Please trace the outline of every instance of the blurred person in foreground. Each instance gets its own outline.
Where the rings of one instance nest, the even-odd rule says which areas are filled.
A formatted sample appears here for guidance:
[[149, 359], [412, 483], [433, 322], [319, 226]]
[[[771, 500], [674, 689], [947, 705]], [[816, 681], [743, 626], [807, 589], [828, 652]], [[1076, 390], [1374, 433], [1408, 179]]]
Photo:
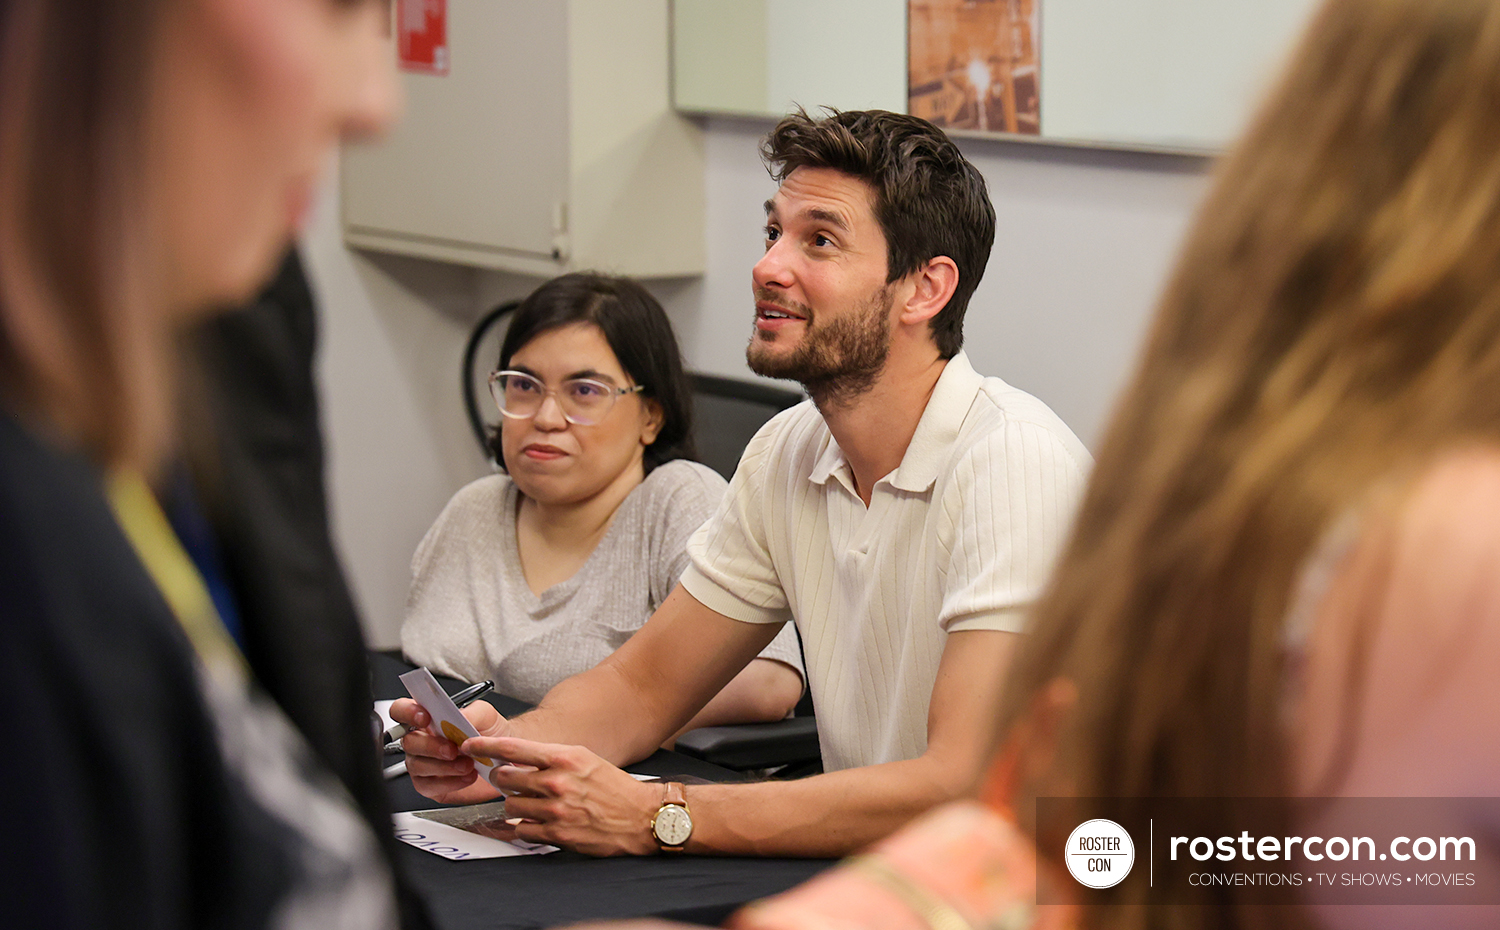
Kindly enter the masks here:
[[402, 927], [413, 930], [431, 926], [422, 900], [404, 879], [396, 857], [400, 844], [390, 828], [391, 804], [370, 737], [371, 673], [359, 615], [332, 539], [324, 474], [324, 449], [315, 369], [319, 327], [315, 299], [297, 248], [291, 247], [272, 280], [249, 305], [202, 319], [186, 336], [179, 394], [182, 443], [178, 461], [153, 483], [172, 527], [204, 579], [217, 611], [241, 649], [257, 683], [297, 727], [319, 760], [341, 780], [377, 834], [396, 873]]
[[23, 749], [0, 788], [6, 822], [24, 838], [0, 878], [8, 915], [29, 927], [244, 926], [390, 927], [396, 921], [389, 874], [371, 828], [279, 709], [260, 692], [150, 488], [174, 454], [174, 342], [211, 307], [245, 302], [268, 277], [310, 202], [316, 176], [339, 139], [376, 132], [390, 120], [396, 95], [385, 30], [390, 8], [378, 0], [101, 0], [83, 5], [7, 2], [0, 3], [0, 567], [0, 676]]
[[[1097, 908], [1033, 907], [1039, 880], [1079, 895], [1062, 862], [1065, 835], [1036, 835], [1032, 801], [1044, 797], [1119, 799], [1109, 809], [1129, 816], [1164, 798], [1213, 798], [1205, 835], [1239, 835], [1248, 798], [1275, 798], [1280, 823], [1258, 822], [1263, 835], [1339, 836], [1354, 798], [1439, 798], [1440, 827], [1478, 840], [1478, 858], [1460, 868], [1493, 892], [1498, 885], [1495, 802], [1500, 792], [1500, 307], [1500, 4], [1489, 0], [1329, 0], [1243, 141], [1223, 163], [1164, 296], [1144, 355], [1105, 440], [1077, 525], [1013, 668], [986, 806], [951, 806], [883, 842], [872, 855], [740, 914], [734, 925], [749, 930], [849, 926], [915, 928], [957, 915], [944, 926], [1079, 927], [1495, 926], [1497, 907], [1441, 905], [1258, 907], [1266, 890], [1252, 885], [1198, 887], [1191, 906], [1141, 906], [1144, 885], [1089, 893]], [[1294, 809], [1295, 798], [1334, 798], [1305, 817]]]

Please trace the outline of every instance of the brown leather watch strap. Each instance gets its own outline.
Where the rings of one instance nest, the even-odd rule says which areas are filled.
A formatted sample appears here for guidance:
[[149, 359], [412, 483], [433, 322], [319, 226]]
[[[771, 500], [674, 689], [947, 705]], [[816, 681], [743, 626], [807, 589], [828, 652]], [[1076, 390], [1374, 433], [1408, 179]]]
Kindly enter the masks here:
[[665, 784], [664, 799], [652, 822], [652, 833], [662, 852], [683, 852], [686, 841], [691, 837], [693, 827], [690, 812], [687, 805], [683, 783], [669, 782]]

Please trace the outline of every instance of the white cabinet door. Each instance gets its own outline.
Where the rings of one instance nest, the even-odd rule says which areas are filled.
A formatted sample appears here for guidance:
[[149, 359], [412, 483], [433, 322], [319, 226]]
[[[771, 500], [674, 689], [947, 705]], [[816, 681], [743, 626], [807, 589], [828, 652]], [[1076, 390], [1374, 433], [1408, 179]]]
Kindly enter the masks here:
[[350, 148], [343, 163], [345, 225], [351, 235], [372, 234], [438, 249], [451, 246], [477, 254], [491, 253], [500, 264], [508, 257], [550, 261], [566, 218], [569, 183], [568, 3], [533, 0], [448, 0], [448, 75], [401, 74], [407, 97], [404, 119], [389, 137], [370, 149]]

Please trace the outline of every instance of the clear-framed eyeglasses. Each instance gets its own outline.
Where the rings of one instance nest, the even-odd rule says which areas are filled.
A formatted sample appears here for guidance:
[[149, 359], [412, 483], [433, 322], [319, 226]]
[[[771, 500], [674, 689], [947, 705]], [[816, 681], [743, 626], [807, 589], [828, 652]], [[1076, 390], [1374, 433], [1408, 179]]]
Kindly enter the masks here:
[[644, 391], [644, 386], [620, 387], [590, 378], [567, 379], [557, 390], [550, 389], [536, 377], [519, 371], [504, 370], [491, 372], [488, 379], [490, 393], [501, 413], [510, 419], [527, 419], [536, 416], [548, 395], [554, 396], [565, 419], [572, 424], [585, 426], [597, 424], [610, 412], [619, 397]]

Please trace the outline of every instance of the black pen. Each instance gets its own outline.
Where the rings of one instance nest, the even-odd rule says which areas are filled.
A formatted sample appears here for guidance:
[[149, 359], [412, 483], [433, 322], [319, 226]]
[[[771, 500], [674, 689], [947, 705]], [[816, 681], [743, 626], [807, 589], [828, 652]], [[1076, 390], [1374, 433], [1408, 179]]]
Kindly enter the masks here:
[[[494, 688], [494, 681], [486, 680], [466, 688], [452, 695], [451, 699], [458, 708], [466, 707]], [[409, 728], [402, 724], [397, 724], [383, 732], [382, 744], [388, 747], [397, 742], [407, 733]]]

